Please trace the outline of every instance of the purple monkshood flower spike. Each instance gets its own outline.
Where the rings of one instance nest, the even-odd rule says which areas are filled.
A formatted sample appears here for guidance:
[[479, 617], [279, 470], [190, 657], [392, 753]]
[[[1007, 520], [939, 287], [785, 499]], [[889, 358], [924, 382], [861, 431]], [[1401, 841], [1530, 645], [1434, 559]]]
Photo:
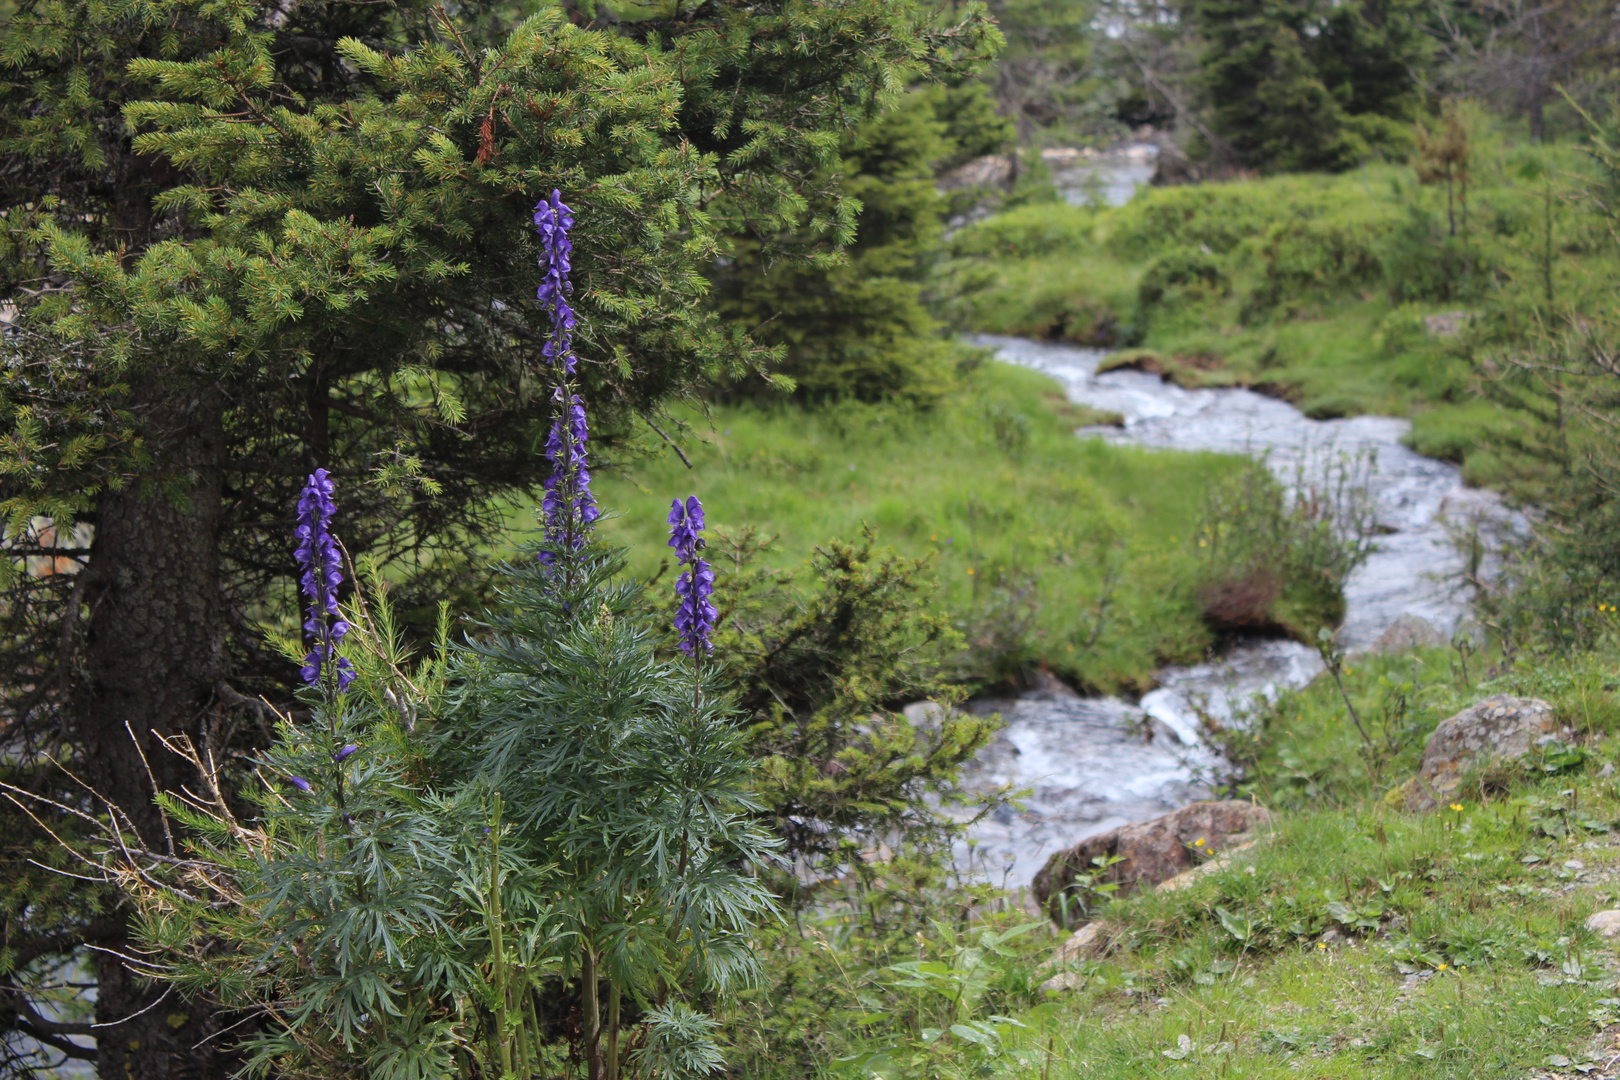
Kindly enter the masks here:
[[694, 495], [683, 502], [679, 499], [673, 500], [668, 522], [671, 527], [671, 538], [667, 544], [674, 549], [680, 562], [688, 562], [701, 546], [700, 533], [705, 525], [702, 505]]
[[302, 570], [301, 590], [310, 602], [302, 629], [315, 643], [300, 672], [307, 685], [318, 685], [326, 660], [332, 659], [338, 692], [345, 692], [355, 673], [346, 659], [336, 655], [336, 646], [350, 627], [340, 616], [336, 594], [342, 583], [341, 558], [328, 526], [336, 509], [331, 496], [335, 489], [326, 469], [317, 469], [307, 480], [297, 504], [298, 524], [295, 535], [298, 541], [296, 556]]
[[549, 199], [543, 199], [535, 208], [533, 221], [544, 248], [539, 264], [544, 274], [536, 296], [550, 312], [552, 329], [543, 351], [549, 362], [561, 365], [566, 375], [574, 374], [576, 361], [572, 348], [572, 334], [575, 327], [575, 315], [568, 300], [573, 290], [570, 280], [572, 245], [568, 234], [574, 223], [573, 212], [560, 200], [560, 193], [554, 190]]
[[674, 499], [668, 521], [671, 527], [669, 546], [675, 549], [678, 559], [689, 568], [677, 579], [676, 590], [679, 601], [674, 622], [681, 650], [689, 656], [713, 651], [710, 636], [719, 614], [710, 600], [714, 582], [714, 569], [698, 555], [705, 545], [700, 533], [704, 527], [703, 509], [699, 500], [693, 495], [685, 500]]
[[583, 403], [578, 395], [571, 395], [565, 405], [560, 387], [554, 398], [560, 405], [559, 415], [554, 422], [545, 450], [545, 456], [552, 467], [545, 483], [545, 494], [542, 501], [542, 514], [548, 544], [552, 550], [540, 553], [542, 565], [552, 566], [555, 552], [575, 552], [584, 545], [584, 534], [592, 528], [600, 513], [591, 490], [586, 445], [589, 436], [587, 419]]

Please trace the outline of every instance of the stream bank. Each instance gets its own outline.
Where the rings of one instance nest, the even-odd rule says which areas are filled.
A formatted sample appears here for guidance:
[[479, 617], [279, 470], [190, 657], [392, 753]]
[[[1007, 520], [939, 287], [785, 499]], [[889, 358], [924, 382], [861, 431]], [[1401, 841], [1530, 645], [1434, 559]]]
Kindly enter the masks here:
[[[997, 349], [997, 359], [1044, 372], [1060, 382], [1073, 402], [1122, 415], [1123, 427], [1081, 428], [1076, 436], [1141, 447], [1230, 453], [1261, 458], [1286, 486], [1318, 481], [1341, 461], [1365, 460], [1378, 535], [1372, 552], [1345, 584], [1346, 615], [1337, 640], [1350, 653], [1375, 648], [1386, 634], [1440, 642], [1469, 631], [1463, 559], [1452, 542], [1453, 529], [1516, 524], [1517, 518], [1494, 493], [1467, 487], [1455, 466], [1419, 455], [1402, 444], [1410, 422], [1385, 416], [1313, 421], [1288, 403], [1243, 388], [1185, 389], [1149, 373], [1127, 370], [1096, 373], [1104, 351], [981, 334], [973, 343]], [[1307, 685], [1323, 668], [1315, 650], [1292, 641], [1264, 640], [1243, 643], [1201, 665], [1168, 667], [1157, 673], [1160, 687], [1133, 703], [1116, 698], [1082, 698], [1053, 680], [1014, 699], [976, 701], [975, 712], [1000, 711], [1007, 725], [964, 773], [964, 786], [983, 793], [1005, 785], [1028, 790], [1020, 810], [1005, 804], [972, 828], [964, 854], [980, 876], [1015, 889], [1027, 884], [1053, 852], [1107, 829], [1151, 818], [1211, 794], [1210, 781], [1223, 762], [1200, 735], [1201, 714], [1223, 723], [1239, 717], [1252, 696]]]

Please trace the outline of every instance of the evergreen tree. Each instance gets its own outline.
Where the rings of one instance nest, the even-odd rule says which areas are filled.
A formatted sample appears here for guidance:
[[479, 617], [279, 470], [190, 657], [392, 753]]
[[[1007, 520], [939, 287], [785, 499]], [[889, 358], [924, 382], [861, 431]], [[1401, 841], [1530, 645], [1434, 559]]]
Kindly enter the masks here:
[[1072, 0], [997, 0], [991, 6], [1007, 44], [991, 70], [990, 82], [1004, 113], [1015, 120], [1020, 141], [1028, 144], [1037, 130], [1073, 125], [1096, 79], [1091, 63], [1090, 26], [1096, 14], [1091, 4]]
[[1372, 0], [1334, 5], [1314, 0], [1191, 0], [1187, 17], [1202, 40], [1201, 79], [1209, 103], [1211, 131], [1237, 154], [1241, 164], [1265, 170], [1343, 170], [1363, 160], [1376, 148], [1401, 148], [1407, 124], [1416, 119], [1423, 103], [1417, 76], [1430, 53], [1415, 0]]
[[[264, 713], [254, 695], [284, 688], [290, 669], [262, 646], [257, 620], [273, 616], [292, 569], [285, 508], [302, 477], [320, 463], [348, 482], [337, 514], [354, 553], [375, 552], [394, 568], [403, 606], [424, 607], [445, 590], [477, 590], [479, 551], [502, 524], [501, 499], [538, 491], [549, 393], [532, 368], [547, 336], [539, 310], [527, 302], [536, 247], [521, 228], [535, 193], [565, 187], [589, 211], [576, 239], [581, 391], [605, 431], [625, 431], [704, 379], [756, 369], [765, 354], [718, 322], [702, 300], [719, 232], [747, 230], [778, 258], [812, 258], [849, 240], [856, 212], [832, 169], [844, 125], [879, 113], [888, 87], [979, 55], [990, 29], [976, 9], [944, 26], [903, 0], [767, 5], [714, 0], [639, 24], [577, 26], [552, 9], [510, 28], [493, 7], [235, 0], [29, 0], [9, 20], [0, 59], [1, 308], [8, 318], [0, 385], [6, 444], [0, 472], [6, 548], [3, 646], [9, 679], [0, 738], [32, 755], [65, 755], [152, 845], [162, 830], [152, 791], [180, 791], [190, 771], [161, 741], [185, 736], [227, 755], [232, 732]], [[119, 959], [123, 921], [95, 915], [54, 924], [22, 897], [7, 915], [8, 954], [44, 961], [93, 935], [98, 945], [97, 1063], [103, 1077], [219, 1076], [217, 1018], [204, 1006], [169, 1014]], [[61, 1040], [91, 1031], [87, 1023], [47, 1030], [9, 993], [11, 1022]], [[79, 573], [30, 573], [27, 558], [72, 561]], [[22, 786], [47, 785], [37, 767]]]
[[782, 350], [774, 371], [792, 378], [802, 399], [819, 400], [848, 396], [866, 400], [894, 399], [927, 406], [948, 389], [954, 380], [955, 348], [924, 301], [927, 273], [940, 256], [947, 203], [935, 184], [938, 167], [1002, 147], [1013, 133], [990, 114], [982, 86], [966, 82], [956, 87], [913, 87], [897, 108], [847, 135], [840, 164], [844, 194], [859, 202], [854, 241], [840, 262], [775, 261], [768, 238], [745, 233], [732, 238], [727, 265], [715, 273], [719, 309], [756, 340]]

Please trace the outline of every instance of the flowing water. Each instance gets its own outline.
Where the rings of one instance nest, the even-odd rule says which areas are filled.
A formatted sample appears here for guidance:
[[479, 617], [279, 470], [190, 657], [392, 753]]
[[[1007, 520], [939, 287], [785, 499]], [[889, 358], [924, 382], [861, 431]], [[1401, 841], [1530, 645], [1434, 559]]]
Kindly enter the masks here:
[[[1284, 485], [1321, 483], [1326, 472], [1358, 460], [1371, 465], [1367, 481], [1378, 534], [1373, 551], [1346, 583], [1347, 614], [1337, 640], [1349, 651], [1367, 650], [1393, 627], [1438, 640], [1466, 631], [1467, 595], [1459, 580], [1464, 563], [1451, 541], [1453, 528], [1517, 521], [1494, 494], [1466, 487], [1457, 468], [1419, 455], [1400, 444], [1409, 422], [1385, 416], [1313, 421], [1285, 402], [1243, 389], [1184, 389], [1151, 374], [1127, 370], [1096, 374], [1102, 351], [981, 335], [975, 343], [996, 348], [998, 359], [1042, 371], [1062, 382], [1074, 402], [1122, 414], [1125, 426], [1081, 429], [1076, 435], [1139, 447], [1223, 452], [1263, 458]], [[1239, 717], [1252, 696], [1305, 685], [1323, 669], [1315, 650], [1294, 642], [1269, 640], [1242, 644], [1210, 663], [1166, 668], [1157, 674], [1160, 687], [1133, 704], [1116, 698], [1083, 698], [1054, 683], [1011, 700], [975, 702], [975, 711], [1000, 710], [1007, 725], [966, 774], [968, 787], [985, 791], [1004, 784], [1031, 790], [1021, 811], [1004, 806], [972, 830], [972, 861], [984, 876], [1012, 887], [1027, 884], [1052, 853], [1098, 832], [1161, 814], [1209, 794], [1207, 782], [1221, 759], [1200, 735], [1200, 712], [1220, 722]]]
[[1070, 205], [1120, 206], [1129, 201], [1137, 189], [1149, 183], [1155, 173], [1158, 147], [1150, 143], [1131, 143], [1101, 153], [1068, 149], [1043, 150], [1042, 157], [1050, 172], [1053, 185]]

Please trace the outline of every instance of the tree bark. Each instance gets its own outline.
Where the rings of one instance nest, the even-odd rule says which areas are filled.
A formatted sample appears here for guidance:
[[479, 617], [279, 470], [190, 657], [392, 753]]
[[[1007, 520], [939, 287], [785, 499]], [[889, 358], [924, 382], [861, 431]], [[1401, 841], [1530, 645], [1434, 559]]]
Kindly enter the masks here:
[[[137, 386], [130, 405], [139, 414], [152, 461], [148, 472], [100, 502], [85, 591], [91, 614], [85, 637], [87, 683], [74, 710], [83, 774], [100, 795], [126, 812], [148, 848], [165, 851], [172, 843], [154, 803], [155, 790], [176, 791], [190, 779], [182, 760], [162, 747], [157, 735], [201, 737], [212, 708], [212, 686], [226, 673], [226, 616], [220, 588], [219, 542], [223, 454], [223, 401], [216, 389], [175, 383], [153, 376]], [[115, 1026], [96, 1029], [100, 1080], [208, 1080], [225, 1077], [239, 1064], [216, 1040], [202, 1042], [224, 1023], [212, 1002], [187, 1002], [174, 995], [159, 1003], [163, 991], [109, 952], [97, 952], [97, 1023]], [[127, 956], [132, 945], [127, 919], [118, 934], [96, 944]]]

